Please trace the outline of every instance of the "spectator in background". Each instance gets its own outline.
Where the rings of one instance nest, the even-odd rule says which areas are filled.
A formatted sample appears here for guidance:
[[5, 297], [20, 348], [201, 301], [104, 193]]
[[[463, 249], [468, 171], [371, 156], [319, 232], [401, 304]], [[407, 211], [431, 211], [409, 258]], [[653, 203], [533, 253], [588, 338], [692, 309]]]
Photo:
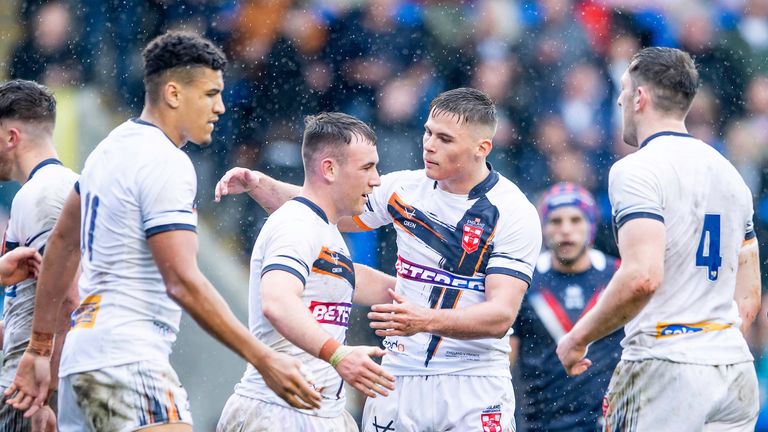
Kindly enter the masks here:
[[570, 379], [561, 366], [555, 351], [557, 342], [595, 303], [618, 266], [620, 261], [592, 248], [597, 225], [597, 208], [594, 199], [586, 189], [574, 183], [558, 183], [547, 190], [539, 205], [544, 241], [547, 250], [540, 255], [531, 285], [524, 300], [509, 340], [511, 348], [510, 359], [520, 384], [515, 386], [521, 395], [519, 404], [522, 423], [520, 431], [532, 431], [595, 432], [602, 421], [602, 400], [613, 370], [620, 357], [623, 331], [619, 330], [590, 346], [590, 352], [601, 359], [601, 363], [587, 373]]

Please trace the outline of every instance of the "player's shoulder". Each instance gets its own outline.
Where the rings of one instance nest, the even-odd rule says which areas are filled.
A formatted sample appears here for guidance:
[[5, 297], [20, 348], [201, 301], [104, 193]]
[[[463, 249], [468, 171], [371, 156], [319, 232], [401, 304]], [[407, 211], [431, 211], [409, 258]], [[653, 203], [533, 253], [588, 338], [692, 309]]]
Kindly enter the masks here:
[[311, 232], [329, 226], [329, 222], [326, 214], [319, 206], [307, 198], [301, 197], [294, 197], [286, 202], [268, 217], [265, 229], [275, 229], [282, 226], [294, 227], [296, 231], [306, 231]]
[[427, 177], [424, 169], [418, 170], [405, 170], [395, 171], [382, 175], [381, 178], [382, 185], [401, 186], [428, 183], [434, 183], [434, 180], [432, 180]]

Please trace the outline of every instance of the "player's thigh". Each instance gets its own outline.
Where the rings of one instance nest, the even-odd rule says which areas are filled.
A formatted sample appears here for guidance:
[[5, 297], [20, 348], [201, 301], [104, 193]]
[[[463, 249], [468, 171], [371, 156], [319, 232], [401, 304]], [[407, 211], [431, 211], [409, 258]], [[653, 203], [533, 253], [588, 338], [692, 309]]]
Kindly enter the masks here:
[[275, 404], [268, 403], [236, 394], [234, 394], [227, 400], [215, 432], [272, 432], [295, 431], [330, 432], [358, 432], [358, 428], [352, 417], [345, 411], [335, 418], [327, 418], [308, 415], [291, 408]]
[[364, 406], [362, 422], [362, 431], [367, 432], [416, 432], [429, 429], [421, 427], [421, 423], [431, 416], [431, 408], [425, 403], [431, 399], [428, 377], [418, 376], [396, 376], [395, 390], [389, 392], [388, 396], [384, 397], [380, 395], [374, 398], [367, 398]]
[[649, 431], [658, 432], [701, 431], [714, 400], [719, 397], [717, 389], [719, 380], [715, 367], [709, 366], [674, 363], [660, 360], [646, 360], [642, 361], [621, 361], [617, 366], [609, 385], [604, 406], [606, 413], [604, 431], [639, 432]]
[[514, 417], [515, 401], [511, 380], [505, 377], [459, 376], [438, 376], [436, 395], [444, 395], [445, 414], [437, 419], [437, 430], [461, 432], [468, 431], [501, 432], [512, 432], [516, 430]]
[[166, 363], [137, 362], [125, 365], [70, 375], [67, 379], [75, 404], [90, 430], [140, 430], [166, 424], [181, 423], [192, 424], [186, 392], [181, 386], [173, 369]]
[[754, 431], [760, 407], [758, 385], [755, 369], [751, 362], [746, 362], [716, 367], [723, 379], [720, 387], [728, 389], [722, 395], [721, 399], [716, 401], [708, 417], [704, 430], [710, 432], [730, 431], [739, 432]]

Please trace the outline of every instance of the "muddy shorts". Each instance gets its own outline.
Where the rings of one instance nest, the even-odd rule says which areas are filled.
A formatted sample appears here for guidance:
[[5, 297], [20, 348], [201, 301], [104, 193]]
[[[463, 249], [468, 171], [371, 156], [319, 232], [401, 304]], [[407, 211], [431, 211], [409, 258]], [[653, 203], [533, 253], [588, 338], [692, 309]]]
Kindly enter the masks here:
[[357, 432], [358, 428], [354, 420], [349, 413], [345, 411], [340, 415], [334, 418], [321, 417], [305, 414], [294, 409], [276, 404], [269, 403], [239, 395], [234, 393], [226, 403], [216, 429], [217, 432], [278, 432], [291, 431], [314, 432]]
[[419, 432], [423, 431], [486, 432], [512, 432], [516, 431], [514, 416], [515, 401], [511, 380], [506, 377], [443, 375], [432, 376], [396, 376], [395, 389], [386, 397], [367, 398], [364, 410], [362, 429], [366, 432]]
[[138, 362], [119, 366], [69, 375], [60, 379], [59, 392], [59, 432], [105, 431], [118, 432], [139, 430], [148, 426], [172, 423], [192, 423], [186, 391], [181, 386], [176, 374], [169, 364], [142, 362]]
[[754, 365], [750, 362], [715, 366], [678, 363], [652, 359], [641, 361], [621, 361], [617, 366], [611, 379], [603, 405], [605, 416], [605, 432], [639, 432], [724, 431], [739, 432], [754, 431], [759, 408], [757, 380]]

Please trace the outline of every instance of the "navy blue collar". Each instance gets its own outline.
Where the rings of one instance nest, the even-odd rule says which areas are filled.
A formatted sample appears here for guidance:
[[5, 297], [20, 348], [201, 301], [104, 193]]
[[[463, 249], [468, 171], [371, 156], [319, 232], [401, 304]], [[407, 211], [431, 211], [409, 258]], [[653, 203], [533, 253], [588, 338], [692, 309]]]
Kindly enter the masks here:
[[130, 121], [134, 122], [134, 123], [146, 126], [153, 127], [161, 131], [175, 147], [177, 147], [173, 141], [161, 128], [154, 124], [150, 122], [148, 122], [137, 117], [138, 118], [131, 118]]
[[673, 136], [693, 138], [693, 136], [687, 133], [676, 132], [670, 131], [662, 131], [652, 135], [647, 138], [640, 144], [639, 148], [642, 148], [648, 144], [652, 140], [661, 136]]
[[[490, 172], [486, 178], [471, 189], [468, 194], [468, 199], [470, 200], [478, 198], [484, 195], [489, 191], [497, 184], [499, 180], [499, 176], [498, 172], [494, 171], [491, 163], [486, 161], [486, 165]], [[436, 180], [433, 185], [433, 189], [436, 189], [438, 187], [438, 183]]]
[[316, 204], [310, 200], [304, 197], [298, 196], [291, 199], [304, 204], [316, 213], [321, 219], [327, 223], [329, 223], [328, 219], [325, 212]]
[[34, 175], [40, 169], [47, 165], [55, 164], [56, 165], [64, 165], [61, 161], [56, 158], [50, 158], [42, 161], [37, 164], [31, 171], [28, 177], [27, 181], [31, 180]]

